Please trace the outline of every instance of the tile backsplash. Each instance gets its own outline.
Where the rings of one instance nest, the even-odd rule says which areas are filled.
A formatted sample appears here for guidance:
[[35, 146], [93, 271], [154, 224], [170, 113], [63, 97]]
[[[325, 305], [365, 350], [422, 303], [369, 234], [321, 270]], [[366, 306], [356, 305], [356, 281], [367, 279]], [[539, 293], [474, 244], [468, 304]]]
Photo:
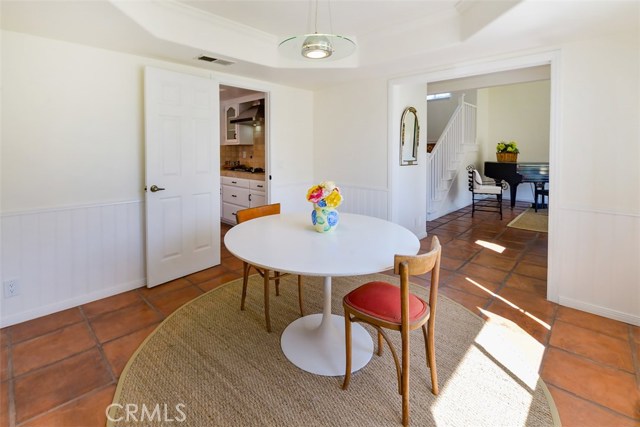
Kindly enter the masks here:
[[[264, 126], [254, 128], [254, 145], [220, 145], [220, 163], [221, 167], [225, 165], [225, 162], [238, 162], [249, 167], [256, 167], [265, 168], [265, 147]], [[243, 152], [247, 156], [243, 158]]]

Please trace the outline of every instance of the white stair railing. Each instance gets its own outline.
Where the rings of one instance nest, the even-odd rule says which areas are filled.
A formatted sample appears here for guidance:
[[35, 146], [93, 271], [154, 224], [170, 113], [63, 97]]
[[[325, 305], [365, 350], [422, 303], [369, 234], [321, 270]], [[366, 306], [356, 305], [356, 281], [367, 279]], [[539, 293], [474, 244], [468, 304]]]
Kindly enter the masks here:
[[461, 95], [458, 106], [454, 112], [432, 151], [427, 162], [428, 173], [427, 192], [427, 215], [428, 219], [436, 213], [444, 200], [447, 196], [454, 180], [458, 173], [465, 153], [465, 146], [476, 144], [476, 106], [464, 101], [464, 95]]

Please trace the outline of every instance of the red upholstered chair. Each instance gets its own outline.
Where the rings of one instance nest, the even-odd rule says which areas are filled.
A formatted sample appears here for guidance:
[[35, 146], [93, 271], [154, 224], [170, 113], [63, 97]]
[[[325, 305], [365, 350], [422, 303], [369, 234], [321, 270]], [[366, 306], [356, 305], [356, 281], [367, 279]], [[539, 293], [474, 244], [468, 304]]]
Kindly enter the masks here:
[[[346, 356], [346, 368], [343, 389], [348, 388], [351, 372], [351, 322], [356, 321], [371, 324], [378, 332], [378, 355], [382, 355], [382, 338], [386, 340], [390, 348], [396, 365], [398, 381], [398, 390], [402, 397], [402, 421], [405, 426], [409, 424], [409, 389], [410, 331], [418, 328], [422, 328], [426, 349], [427, 366], [430, 367], [432, 390], [434, 395], [438, 395], [438, 389], [434, 342], [434, 331], [441, 253], [441, 248], [438, 238], [433, 236], [429, 253], [412, 256], [396, 255], [394, 261], [394, 273], [400, 275], [401, 283], [400, 287], [384, 282], [369, 282], [348, 293], [343, 300], [345, 318]], [[409, 276], [424, 274], [431, 271], [431, 278], [428, 302], [409, 292]], [[383, 328], [400, 331], [402, 344], [401, 361]]]
[[[249, 272], [252, 267], [258, 272], [263, 279], [264, 287], [264, 303], [266, 326], [267, 331], [271, 332], [269, 305], [269, 285], [271, 281], [275, 281], [276, 293], [277, 297], [279, 294], [279, 285], [280, 279], [288, 275], [288, 273], [283, 274], [276, 271], [271, 275], [269, 270], [260, 268], [243, 261], [243, 285], [241, 301], [241, 310], [244, 310], [247, 290]], [[265, 205], [236, 211], [236, 219], [239, 224], [246, 221], [264, 216], [280, 214], [280, 203]], [[304, 317], [303, 299], [302, 276], [298, 275], [298, 295], [300, 315]]]

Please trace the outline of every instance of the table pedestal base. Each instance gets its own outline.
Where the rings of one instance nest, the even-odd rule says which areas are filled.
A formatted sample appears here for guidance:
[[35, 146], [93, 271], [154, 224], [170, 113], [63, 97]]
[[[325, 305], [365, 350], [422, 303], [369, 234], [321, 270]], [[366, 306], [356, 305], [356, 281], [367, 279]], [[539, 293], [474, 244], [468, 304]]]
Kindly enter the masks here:
[[[345, 348], [344, 317], [333, 314], [326, 316], [319, 313], [305, 316], [296, 320], [286, 327], [281, 337], [281, 347], [285, 356], [296, 366], [310, 373], [326, 376], [344, 376], [346, 359]], [[352, 322], [352, 373], [367, 365], [373, 354], [373, 340], [367, 331], [360, 325]]]

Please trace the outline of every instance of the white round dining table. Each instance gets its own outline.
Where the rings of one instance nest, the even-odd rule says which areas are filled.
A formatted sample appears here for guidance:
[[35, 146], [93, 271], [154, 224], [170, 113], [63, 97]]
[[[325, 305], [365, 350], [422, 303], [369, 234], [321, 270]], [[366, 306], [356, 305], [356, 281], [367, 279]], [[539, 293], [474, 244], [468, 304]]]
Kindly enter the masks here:
[[[395, 254], [414, 255], [419, 251], [420, 243], [416, 236], [409, 230], [397, 224], [378, 218], [355, 214], [341, 213], [339, 223], [335, 230], [327, 233], [318, 233], [312, 226], [310, 213], [293, 213], [266, 216], [244, 222], [233, 227], [225, 235], [224, 242], [227, 249], [239, 259], [268, 270], [302, 275], [323, 277], [323, 312], [304, 316], [294, 321], [286, 327], [281, 336], [281, 347], [285, 356], [295, 365], [308, 372], [328, 376], [339, 376], [345, 373], [345, 350], [344, 317], [331, 313], [332, 277], [362, 275], [380, 272], [392, 268]], [[358, 371], [368, 363], [373, 353], [373, 339], [360, 324], [352, 323], [352, 372]]]

